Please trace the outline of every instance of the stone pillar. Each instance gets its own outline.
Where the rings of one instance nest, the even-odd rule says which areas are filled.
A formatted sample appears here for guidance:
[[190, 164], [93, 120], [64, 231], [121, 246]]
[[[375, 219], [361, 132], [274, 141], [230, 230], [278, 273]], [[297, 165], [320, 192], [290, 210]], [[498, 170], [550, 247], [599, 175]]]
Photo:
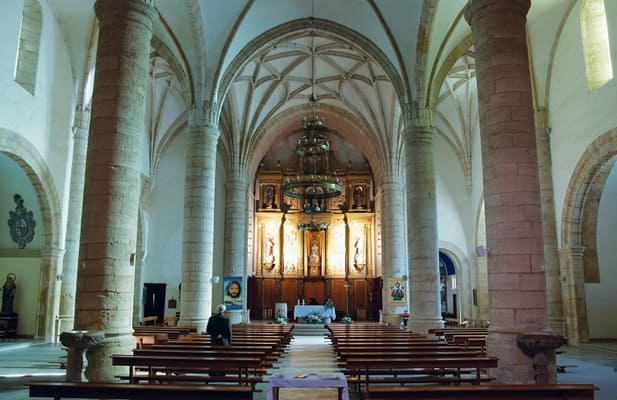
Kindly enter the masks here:
[[480, 320], [480, 325], [490, 320], [489, 292], [488, 285], [487, 255], [476, 256], [477, 276], [476, 299], [478, 310], [478, 314], [477, 319]]
[[399, 314], [407, 308], [409, 294], [408, 290], [404, 291], [406, 298], [401, 299], [405, 302], [391, 302], [391, 290], [388, 278], [398, 278], [407, 289], [406, 277], [407, 265], [406, 260], [407, 256], [405, 242], [404, 197], [403, 186], [399, 179], [384, 177], [384, 181], [378, 189], [381, 193], [382, 208], [382, 227], [381, 236], [382, 244], [383, 288], [382, 318], [384, 322], [398, 325], [400, 321]]
[[111, 363], [111, 354], [130, 352], [135, 343], [132, 333], [133, 282], [137, 232], [137, 223], [140, 188], [140, 160], [148, 76], [150, 45], [153, 22], [157, 15], [151, 0], [98, 0], [94, 5], [99, 24], [99, 32], [92, 109], [85, 178], [82, 228], [78, 269], [75, 311], [75, 329], [81, 331], [105, 331], [106, 339], [87, 354], [90, 368], [89, 381], [114, 381], [115, 370]]
[[547, 292], [549, 324], [551, 328], [562, 335], [565, 335], [565, 325], [563, 314], [560, 277], [560, 265], [557, 250], [558, 246], [557, 239], [552, 172], [552, 162], [550, 142], [550, 130], [548, 123], [547, 111], [543, 109], [535, 111], [536, 135], [538, 153], [538, 160], [540, 193], [542, 205], [542, 214], [544, 253], [544, 266]]
[[562, 286], [563, 306], [566, 328], [566, 334], [569, 345], [577, 345], [581, 343], [589, 342], [588, 319], [587, 317], [584, 278], [583, 260], [585, 247], [580, 246], [574, 246], [558, 250], [563, 273], [560, 280]]
[[62, 282], [61, 291], [60, 308], [58, 318], [58, 333], [63, 331], [72, 329], [74, 320], [77, 273], [77, 269], [79, 254], [79, 245], [84, 189], [84, 179], [86, 163], [88, 136], [88, 130], [90, 122], [90, 109], [86, 108], [80, 103], [75, 113], [73, 131], [73, 149], [68, 211], [65, 246], [66, 252], [63, 262], [61, 281]]
[[488, 371], [500, 383], [533, 383], [535, 374], [532, 361], [516, 344], [517, 334], [539, 331], [548, 327], [546, 289], [543, 267], [544, 263], [538, 167], [531, 85], [525, 25], [530, 0], [471, 0], [465, 11], [465, 16], [471, 27], [476, 56], [486, 219], [490, 308], [490, 329], [487, 346], [489, 355], [499, 357], [499, 368]]
[[414, 332], [427, 333], [430, 328], [443, 327], [444, 323], [441, 314], [439, 265], [438, 258], [438, 250], [436, 190], [433, 148], [434, 128], [427, 126], [421, 126], [417, 125], [413, 127], [408, 123], [405, 148], [407, 175], [407, 205], [408, 247], [410, 251], [409, 272], [411, 292], [410, 320], [407, 327]]
[[228, 179], [226, 186], [226, 199], [225, 248], [225, 266], [224, 271], [225, 275], [237, 276], [238, 274], [242, 274], [243, 285], [242, 286], [243, 312], [246, 313], [247, 307], [247, 258], [248, 234], [247, 230], [248, 224], [248, 193], [247, 172], [234, 170], [230, 179]]
[[192, 113], [186, 162], [186, 177], [184, 203], [184, 220], [182, 274], [182, 286], [180, 296], [180, 318], [178, 325], [196, 327], [198, 332], [205, 331], [208, 319], [212, 310], [213, 243], [216, 161], [216, 149], [219, 133], [214, 127], [208, 126], [200, 114], [200, 110], [195, 108]]
[[43, 337], [49, 341], [55, 341], [55, 337], [56, 333], [55, 326], [60, 304], [60, 293], [61, 283], [58, 278], [58, 276], [62, 269], [62, 262], [65, 250], [55, 247], [50, 248], [43, 248], [41, 251], [41, 270], [46, 272], [41, 279], [41, 289], [39, 302], [38, 336]]

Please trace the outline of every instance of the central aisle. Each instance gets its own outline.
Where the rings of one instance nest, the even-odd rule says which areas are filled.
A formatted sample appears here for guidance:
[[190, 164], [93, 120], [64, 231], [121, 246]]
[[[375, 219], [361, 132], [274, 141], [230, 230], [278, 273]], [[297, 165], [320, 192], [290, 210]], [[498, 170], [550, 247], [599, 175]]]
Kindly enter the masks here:
[[[268, 370], [268, 375], [265, 380], [269, 381], [269, 375], [274, 374], [285, 374], [295, 375], [300, 374], [340, 372], [336, 362], [336, 357], [330, 344], [330, 340], [325, 338], [323, 335], [319, 336], [315, 335], [311, 336], [295, 335], [286, 351], [286, 352], [272, 368]], [[281, 400], [289, 399], [298, 400], [305, 400], [313, 399], [326, 400], [337, 400], [337, 393], [336, 389], [313, 389], [281, 389], [279, 396]], [[268, 387], [268, 383], [257, 384], [257, 388], [262, 390], [254, 394], [254, 400], [265, 400]], [[350, 400], [357, 398], [355, 393], [350, 392]]]

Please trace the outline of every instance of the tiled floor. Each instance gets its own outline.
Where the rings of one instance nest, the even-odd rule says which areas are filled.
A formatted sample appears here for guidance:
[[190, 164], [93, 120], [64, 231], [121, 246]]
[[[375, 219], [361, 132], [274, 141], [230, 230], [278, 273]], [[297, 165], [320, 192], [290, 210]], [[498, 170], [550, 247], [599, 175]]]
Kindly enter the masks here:
[[[61, 345], [20, 341], [16, 342], [0, 343], [0, 400], [20, 400], [29, 399], [25, 384], [32, 379], [54, 379], [63, 380], [65, 370], [61, 369], [66, 354]], [[558, 383], [593, 383], [599, 388], [595, 398], [599, 400], [613, 400], [617, 398], [617, 342], [594, 343], [578, 347], [566, 347], [559, 349], [564, 352], [558, 355], [557, 361], [558, 365], [566, 365], [565, 372], [558, 374]], [[296, 336], [286, 353], [270, 372], [275, 373], [303, 374], [320, 372], [325, 373], [336, 371], [335, 359], [330, 346], [322, 336]], [[337, 398], [332, 389], [291, 391], [281, 390], [281, 399], [305, 400], [310, 399], [328, 400]], [[267, 384], [260, 384], [254, 400], [266, 400]], [[352, 391], [350, 400], [355, 400], [360, 397]]]

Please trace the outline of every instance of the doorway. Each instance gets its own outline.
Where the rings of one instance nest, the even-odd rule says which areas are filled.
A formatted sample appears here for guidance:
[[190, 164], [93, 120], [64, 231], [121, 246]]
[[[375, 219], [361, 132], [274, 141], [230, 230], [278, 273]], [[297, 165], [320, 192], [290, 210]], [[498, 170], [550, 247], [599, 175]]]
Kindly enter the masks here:
[[145, 283], [144, 286], [144, 317], [157, 316], [157, 323], [162, 323], [164, 319], [165, 308], [166, 284], [154, 283]]

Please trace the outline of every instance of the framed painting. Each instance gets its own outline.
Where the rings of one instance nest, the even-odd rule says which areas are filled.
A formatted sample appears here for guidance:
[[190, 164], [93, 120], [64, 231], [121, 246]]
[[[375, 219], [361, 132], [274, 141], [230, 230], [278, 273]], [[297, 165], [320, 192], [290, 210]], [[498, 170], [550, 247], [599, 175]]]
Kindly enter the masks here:
[[390, 303], [393, 304], [406, 305], [406, 288], [405, 281], [400, 278], [388, 278], [388, 298]]
[[223, 278], [224, 303], [229, 310], [242, 309], [242, 277], [238, 276], [229, 276]]

